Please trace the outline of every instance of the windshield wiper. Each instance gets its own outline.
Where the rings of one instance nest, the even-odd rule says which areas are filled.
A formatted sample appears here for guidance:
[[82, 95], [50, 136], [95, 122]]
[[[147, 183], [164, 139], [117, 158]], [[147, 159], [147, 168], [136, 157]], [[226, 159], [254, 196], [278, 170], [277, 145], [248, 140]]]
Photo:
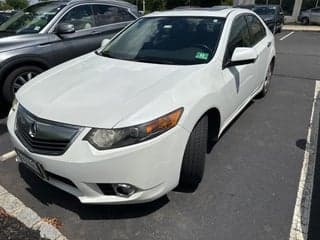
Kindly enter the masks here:
[[163, 64], [176, 64], [175, 62], [167, 60], [159, 59], [142, 58], [134, 58], [136, 59], [132, 59], [132, 61], [143, 62], [148, 63]]

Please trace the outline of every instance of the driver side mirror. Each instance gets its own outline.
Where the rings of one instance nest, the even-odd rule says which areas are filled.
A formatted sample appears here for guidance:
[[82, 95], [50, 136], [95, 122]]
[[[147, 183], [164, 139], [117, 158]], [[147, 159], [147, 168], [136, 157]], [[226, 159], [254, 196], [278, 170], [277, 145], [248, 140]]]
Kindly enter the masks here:
[[65, 23], [62, 23], [58, 24], [56, 33], [59, 34], [68, 34], [73, 33], [75, 32], [75, 28], [73, 24]]
[[252, 48], [243, 47], [239, 47], [235, 49], [232, 55], [231, 62], [230, 60], [227, 64], [227, 67], [233, 66], [244, 65], [254, 63], [258, 56], [256, 51]]
[[103, 49], [107, 46], [106, 45], [110, 42], [110, 39], [104, 39], [101, 43], [101, 44], [100, 48]]

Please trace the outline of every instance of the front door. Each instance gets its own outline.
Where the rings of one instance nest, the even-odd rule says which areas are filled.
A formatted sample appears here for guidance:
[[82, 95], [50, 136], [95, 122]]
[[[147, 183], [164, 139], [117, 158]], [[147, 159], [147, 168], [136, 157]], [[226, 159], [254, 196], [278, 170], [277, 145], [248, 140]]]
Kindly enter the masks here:
[[254, 64], [248, 64], [236, 66], [232, 66], [228, 67], [228, 63], [231, 61], [232, 55], [235, 49], [239, 47], [251, 47], [251, 41], [248, 27], [244, 14], [235, 19], [233, 23], [231, 28], [223, 62], [223, 76], [225, 83], [224, 91], [224, 95], [226, 99], [229, 103], [229, 109], [227, 109], [229, 118], [242, 106], [251, 94], [252, 90], [252, 82], [254, 82], [255, 78]]

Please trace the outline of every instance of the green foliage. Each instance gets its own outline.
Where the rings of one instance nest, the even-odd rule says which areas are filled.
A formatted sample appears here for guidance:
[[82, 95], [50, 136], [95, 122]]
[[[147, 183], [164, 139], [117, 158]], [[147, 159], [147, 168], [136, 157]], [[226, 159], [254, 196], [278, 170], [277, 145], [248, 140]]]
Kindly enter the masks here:
[[14, 9], [23, 9], [27, 7], [28, 7], [29, 4], [27, 0], [6, 0], [6, 4], [10, 6]]
[[161, 0], [146, 0], [146, 7], [147, 11], [152, 12], [152, 11], [163, 10], [165, 9], [165, 1]]
[[233, 6], [233, 0], [223, 0], [222, 5], [228, 5]]
[[[145, 0], [146, 8], [146, 12], [150, 12], [160, 10], [171, 9], [180, 6], [193, 6], [210, 7], [216, 5], [220, 5], [222, 2], [222, 0]], [[142, 10], [143, 6], [143, 0], [128, 0], [127, 1], [132, 3], [133, 4], [137, 4], [138, 2], [139, 9]], [[232, 5], [233, 1], [234, 0], [225, 0], [232, 3], [229, 5]]]
[[0, 10], [10, 10], [13, 8], [5, 2], [1, 2], [0, 0]]

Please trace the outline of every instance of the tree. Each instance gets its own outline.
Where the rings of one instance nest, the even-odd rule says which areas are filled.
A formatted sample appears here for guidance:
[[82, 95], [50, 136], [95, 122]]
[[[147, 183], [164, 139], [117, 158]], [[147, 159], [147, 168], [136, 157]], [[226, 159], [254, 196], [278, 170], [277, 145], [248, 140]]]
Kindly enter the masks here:
[[[172, 9], [179, 6], [194, 6], [207, 7], [211, 7], [215, 5], [220, 5], [222, 2], [222, 0], [145, 0], [146, 4], [146, 11], [149, 12], [155, 11], [159, 10]], [[127, 0], [127, 1], [132, 3], [133, 4], [138, 4], [139, 9], [142, 9], [142, 4], [143, 0]], [[225, 2], [232, 2], [232, 0], [225, 0]]]
[[12, 9], [12, 7], [6, 3], [5, 2], [1, 2], [0, 0], [0, 10], [8, 10]]
[[27, 0], [6, 0], [6, 3], [12, 7], [13, 8], [19, 10], [19, 9], [23, 9], [27, 7], [28, 7], [29, 4]]

